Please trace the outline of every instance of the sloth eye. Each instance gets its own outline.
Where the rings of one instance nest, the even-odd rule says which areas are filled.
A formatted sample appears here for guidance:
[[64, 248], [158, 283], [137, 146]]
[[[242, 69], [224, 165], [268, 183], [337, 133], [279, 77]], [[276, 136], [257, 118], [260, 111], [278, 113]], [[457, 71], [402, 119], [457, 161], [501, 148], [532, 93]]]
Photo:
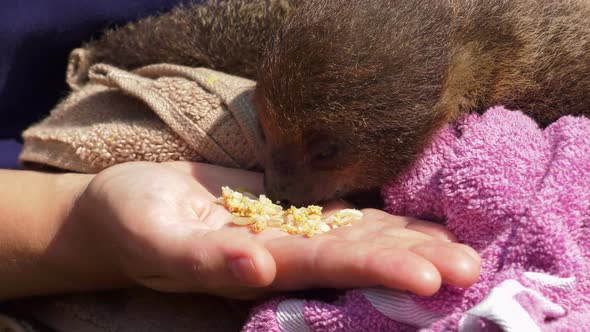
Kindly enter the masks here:
[[330, 169], [339, 168], [343, 161], [343, 157], [345, 153], [343, 145], [337, 142], [325, 141], [310, 146], [310, 158], [311, 166], [316, 168], [325, 169]]
[[312, 160], [320, 161], [325, 160], [336, 157], [338, 155], [339, 151], [340, 150], [338, 145], [334, 144], [331, 144], [327, 146], [318, 151], [316, 151], [312, 158]]

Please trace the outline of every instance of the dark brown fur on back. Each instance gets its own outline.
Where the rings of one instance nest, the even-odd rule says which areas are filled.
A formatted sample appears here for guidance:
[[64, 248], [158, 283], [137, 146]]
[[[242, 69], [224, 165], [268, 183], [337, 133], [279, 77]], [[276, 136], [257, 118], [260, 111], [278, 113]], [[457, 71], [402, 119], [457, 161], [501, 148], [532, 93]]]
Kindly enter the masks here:
[[93, 57], [91, 61], [95, 63], [104, 62], [128, 69], [156, 63], [171, 63], [197, 67], [202, 66], [254, 79], [258, 62], [262, 55], [263, 47], [286, 17], [301, 0], [236, 0], [232, 1], [210, 0], [203, 4], [194, 3], [181, 6], [159, 16], [148, 17], [117, 29], [107, 30], [102, 37], [86, 45]]
[[258, 79], [255, 101], [265, 138], [265, 175], [267, 191], [275, 199], [285, 199], [295, 203], [318, 201], [376, 188], [397, 175], [413, 162], [438, 128], [466, 112], [482, 111], [491, 106], [500, 105], [527, 113], [544, 126], [565, 114], [590, 115], [590, 3], [582, 0], [316, 0], [293, 1], [235, 0], [183, 7], [159, 17], [150, 18], [109, 33], [91, 45], [97, 59], [130, 68], [156, 62], [169, 62], [195, 66], [206, 66]]

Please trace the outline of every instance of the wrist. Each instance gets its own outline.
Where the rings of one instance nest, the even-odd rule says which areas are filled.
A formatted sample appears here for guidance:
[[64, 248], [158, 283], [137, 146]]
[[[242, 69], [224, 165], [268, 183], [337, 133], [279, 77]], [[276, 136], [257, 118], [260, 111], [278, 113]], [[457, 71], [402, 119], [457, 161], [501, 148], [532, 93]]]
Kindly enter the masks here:
[[63, 196], [61, 200], [64, 204], [61, 206], [60, 217], [63, 222], [60, 228], [55, 234], [53, 250], [53, 254], [47, 256], [48, 264], [52, 265], [56, 272], [71, 281], [72, 288], [70, 291], [94, 289], [106, 289], [124, 287], [132, 284], [119, 267], [117, 257], [110, 257], [105, 247], [109, 245], [109, 239], [101, 239], [93, 226], [104, 221], [95, 219], [107, 217], [93, 205], [92, 201], [87, 199], [86, 190], [95, 175], [77, 174], [63, 174], [58, 178], [56, 188], [60, 188], [60, 192]]
[[54, 174], [26, 171], [0, 170], [0, 182], [5, 190], [0, 190], [0, 224], [2, 228], [0, 235], [0, 299], [5, 299], [72, 291], [116, 287], [124, 284], [124, 279], [96, 249], [96, 244], [85, 224], [84, 217], [78, 217], [78, 203], [93, 176], [77, 174]]

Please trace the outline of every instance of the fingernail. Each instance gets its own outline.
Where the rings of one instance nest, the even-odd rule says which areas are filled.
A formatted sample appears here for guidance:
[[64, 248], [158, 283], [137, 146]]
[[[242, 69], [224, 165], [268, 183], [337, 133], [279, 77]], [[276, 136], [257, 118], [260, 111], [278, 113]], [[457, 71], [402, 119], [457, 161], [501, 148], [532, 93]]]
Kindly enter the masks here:
[[481, 261], [481, 258], [479, 254], [477, 251], [469, 246], [465, 245], [464, 245], [460, 248], [467, 254], [476, 261], [479, 262]]
[[256, 286], [258, 283], [258, 279], [256, 275], [256, 270], [255, 266], [253, 262], [250, 258], [241, 258], [231, 259], [228, 265], [229, 269], [236, 279], [238, 279], [241, 283], [245, 285]]
[[454, 243], [458, 242], [458, 240], [456, 236], [454, 234], [447, 230], [448, 231], [444, 231], [437, 234], [437, 238], [446, 242]]
[[447, 235], [446, 234], [444, 235], [436, 236], [436, 239], [439, 240], [450, 243], [458, 242]]

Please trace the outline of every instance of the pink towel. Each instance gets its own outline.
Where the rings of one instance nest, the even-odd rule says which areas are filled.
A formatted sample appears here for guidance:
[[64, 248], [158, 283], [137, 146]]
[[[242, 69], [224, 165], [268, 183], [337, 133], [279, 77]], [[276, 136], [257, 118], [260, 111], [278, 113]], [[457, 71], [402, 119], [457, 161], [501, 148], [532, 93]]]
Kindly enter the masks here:
[[476, 249], [482, 255], [482, 273], [478, 282], [467, 290], [445, 286], [433, 297], [422, 297], [398, 291], [376, 288], [350, 290], [334, 303], [297, 299], [276, 299], [256, 309], [245, 327], [244, 331], [429, 331], [590, 331], [590, 119], [565, 117], [543, 130], [524, 114], [496, 107], [481, 115], [470, 115], [441, 130], [415, 166], [401, 177], [383, 188], [387, 211], [393, 214], [412, 216], [445, 223], [461, 240]]

